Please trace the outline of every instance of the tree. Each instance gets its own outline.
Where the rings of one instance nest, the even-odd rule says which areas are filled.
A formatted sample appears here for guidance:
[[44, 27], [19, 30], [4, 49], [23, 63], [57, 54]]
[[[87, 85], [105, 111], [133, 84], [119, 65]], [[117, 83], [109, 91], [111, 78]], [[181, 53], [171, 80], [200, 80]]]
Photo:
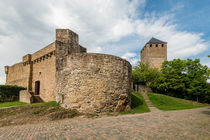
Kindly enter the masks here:
[[158, 81], [157, 82], [152, 84], [153, 89], [161, 93], [181, 98], [185, 98], [202, 102], [208, 102], [210, 93], [209, 88], [207, 81], [210, 77], [210, 71], [208, 67], [200, 64], [200, 60], [198, 59], [193, 60], [189, 59], [185, 60], [177, 59], [172, 60], [174, 61], [167, 61], [163, 64], [162, 69], [162, 74]]
[[140, 62], [137, 64], [138, 65], [134, 67], [132, 71], [132, 79], [135, 85], [136, 84], [140, 84], [149, 86], [155, 81], [157, 81], [160, 76], [160, 72], [155, 68], [150, 68], [148, 64], [144, 64]]

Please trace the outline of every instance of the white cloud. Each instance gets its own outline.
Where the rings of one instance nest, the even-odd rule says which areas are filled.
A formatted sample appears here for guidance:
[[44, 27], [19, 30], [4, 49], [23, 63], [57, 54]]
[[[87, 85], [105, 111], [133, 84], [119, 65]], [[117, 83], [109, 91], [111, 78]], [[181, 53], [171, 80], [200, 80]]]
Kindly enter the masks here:
[[5, 78], [7, 78], [3, 75], [1, 76], [0, 77], [0, 85], [5, 84]]
[[11, 65], [21, 60], [22, 56], [28, 53], [32, 53], [55, 40], [55, 28], [69, 28], [79, 34], [81, 45], [88, 48], [88, 52], [93, 52], [108, 53], [120, 56], [128, 60], [134, 65], [139, 61], [139, 54], [140, 50], [149, 39], [153, 36], [161, 40], [168, 42], [168, 58], [184, 58], [196, 55], [206, 50], [208, 44], [202, 38], [202, 34], [183, 31], [179, 31], [179, 25], [175, 24], [171, 13], [184, 5], [179, 5], [167, 14], [161, 17], [157, 17], [154, 13], [152, 14], [143, 15], [144, 9], [146, 2], [145, 0], [78, 0], [64, 0], [60, 1], [50, 0], [20, 0], [8, 1], [10, 0], [0, 2], [0, 7], [1, 11], [0, 16], [0, 68], [0, 78], [4, 77], [3, 66], [6, 65]]
[[206, 56], [204, 56], [200, 58], [200, 61], [202, 65], [205, 65], [209, 67], [210, 69], [210, 58]]
[[122, 58], [127, 60], [132, 64], [130, 65], [134, 65], [132, 66], [136, 65], [139, 60], [139, 58], [136, 53], [134, 53], [126, 52], [122, 57], [121, 55]]
[[122, 58], [127, 59], [137, 56], [137, 54], [136, 53], [132, 53], [129, 52], [125, 53], [122, 57]]
[[163, 16], [165, 17], [157, 18], [152, 18], [152, 20], [150, 20], [146, 19], [137, 21], [137, 31], [139, 35], [145, 38], [151, 38], [151, 36], [155, 37], [161, 40], [168, 42], [168, 59], [170, 60], [176, 58], [186, 58], [192, 56], [194, 56], [206, 50], [208, 45], [202, 38], [203, 34], [199, 33], [195, 33], [183, 31], [179, 31], [178, 29], [178, 25], [174, 24], [170, 22], [172, 17], [173, 16]]

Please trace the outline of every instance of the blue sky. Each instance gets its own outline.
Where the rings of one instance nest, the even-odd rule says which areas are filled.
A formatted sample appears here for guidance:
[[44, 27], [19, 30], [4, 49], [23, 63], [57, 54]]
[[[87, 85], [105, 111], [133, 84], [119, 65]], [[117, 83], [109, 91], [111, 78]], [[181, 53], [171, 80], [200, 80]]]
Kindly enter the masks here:
[[134, 66], [140, 59], [140, 51], [144, 45], [151, 37], [155, 37], [161, 40], [168, 42], [168, 61], [177, 58], [185, 59], [188, 58], [200, 58], [202, 64], [210, 66], [210, 58], [206, 58], [210, 51], [210, 30], [208, 27], [210, 24], [210, 1], [206, 0], [125, 0], [64, 0], [60, 1], [52, 0], [6, 0], [1, 0], [0, 5], [1, 10], [0, 17], [0, 84], [5, 83], [4, 65], [12, 65], [20, 61], [25, 54], [32, 53], [42, 48], [55, 40], [55, 28], [68, 28], [79, 34], [81, 45], [87, 48], [88, 52], [93, 52], [106, 53], [119, 56], [129, 61]]
[[184, 30], [194, 32], [201, 32], [205, 34], [203, 37], [204, 39], [208, 39], [209, 40], [210, 38], [209, 33], [210, 35], [210, 30], [208, 29], [210, 24], [210, 13], [209, 15], [210, 9], [210, 1], [206, 0], [148, 0], [145, 8], [145, 12], [149, 12], [149, 13], [153, 11], [161, 15], [177, 7], [177, 10], [174, 10], [174, 12], [172, 12], [175, 16], [175, 23], [176, 23], [182, 26], [180, 26], [180, 30]]

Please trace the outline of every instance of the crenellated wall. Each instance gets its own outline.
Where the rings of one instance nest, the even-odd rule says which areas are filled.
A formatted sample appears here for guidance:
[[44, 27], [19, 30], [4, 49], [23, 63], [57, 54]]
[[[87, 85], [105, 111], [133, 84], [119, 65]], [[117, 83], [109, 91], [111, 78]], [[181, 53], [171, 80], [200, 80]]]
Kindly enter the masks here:
[[28, 92], [32, 92], [35, 93], [35, 82], [38, 81], [40, 82], [40, 91], [39, 95], [42, 99], [44, 101], [50, 101], [55, 100], [55, 42], [54, 42], [42, 49], [32, 54], [28, 54], [24, 56], [23, 57], [22, 62], [16, 64], [12, 66], [7, 66], [5, 67], [6, 79], [6, 84], [9, 85], [13, 85], [22, 86], [27, 88]]
[[33, 54], [32, 55], [33, 68], [32, 75], [32, 92], [35, 93], [35, 82], [38, 81], [40, 82], [40, 92], [39, 94], [43, 101], [50, 101], [55, 100], [55, 42], [52, 43], [39, 51], [38, 51]]

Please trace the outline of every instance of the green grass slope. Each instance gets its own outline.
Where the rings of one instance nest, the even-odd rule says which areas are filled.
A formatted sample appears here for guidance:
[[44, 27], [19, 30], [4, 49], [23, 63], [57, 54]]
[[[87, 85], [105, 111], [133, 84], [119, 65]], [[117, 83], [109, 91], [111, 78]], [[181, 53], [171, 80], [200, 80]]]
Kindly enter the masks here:
[[203, 104], [187, 100], [182, 99], [169, 96], [161, 94], [152, 93], [148, 93], [148, 96], [150, 100], [153, 104], [153, 105], [162, 110], [177, 110], [188, 109], [201, 107], [208, 106], [208, 104]]
[[131, 97], [131, 109], [130, 111], [122, 112], [120, 113], [123, 114], [130, 114], [141, 113], [150, 112], [149, 108], [147, 106], [143, 97], [140, 93], [136, 92], [132, 92]]
[[4, 107], [17, 106], [23, 105], [28, 103], [18, 102], [6, 102], [4, 103], [0, 103], [0, 108]]

